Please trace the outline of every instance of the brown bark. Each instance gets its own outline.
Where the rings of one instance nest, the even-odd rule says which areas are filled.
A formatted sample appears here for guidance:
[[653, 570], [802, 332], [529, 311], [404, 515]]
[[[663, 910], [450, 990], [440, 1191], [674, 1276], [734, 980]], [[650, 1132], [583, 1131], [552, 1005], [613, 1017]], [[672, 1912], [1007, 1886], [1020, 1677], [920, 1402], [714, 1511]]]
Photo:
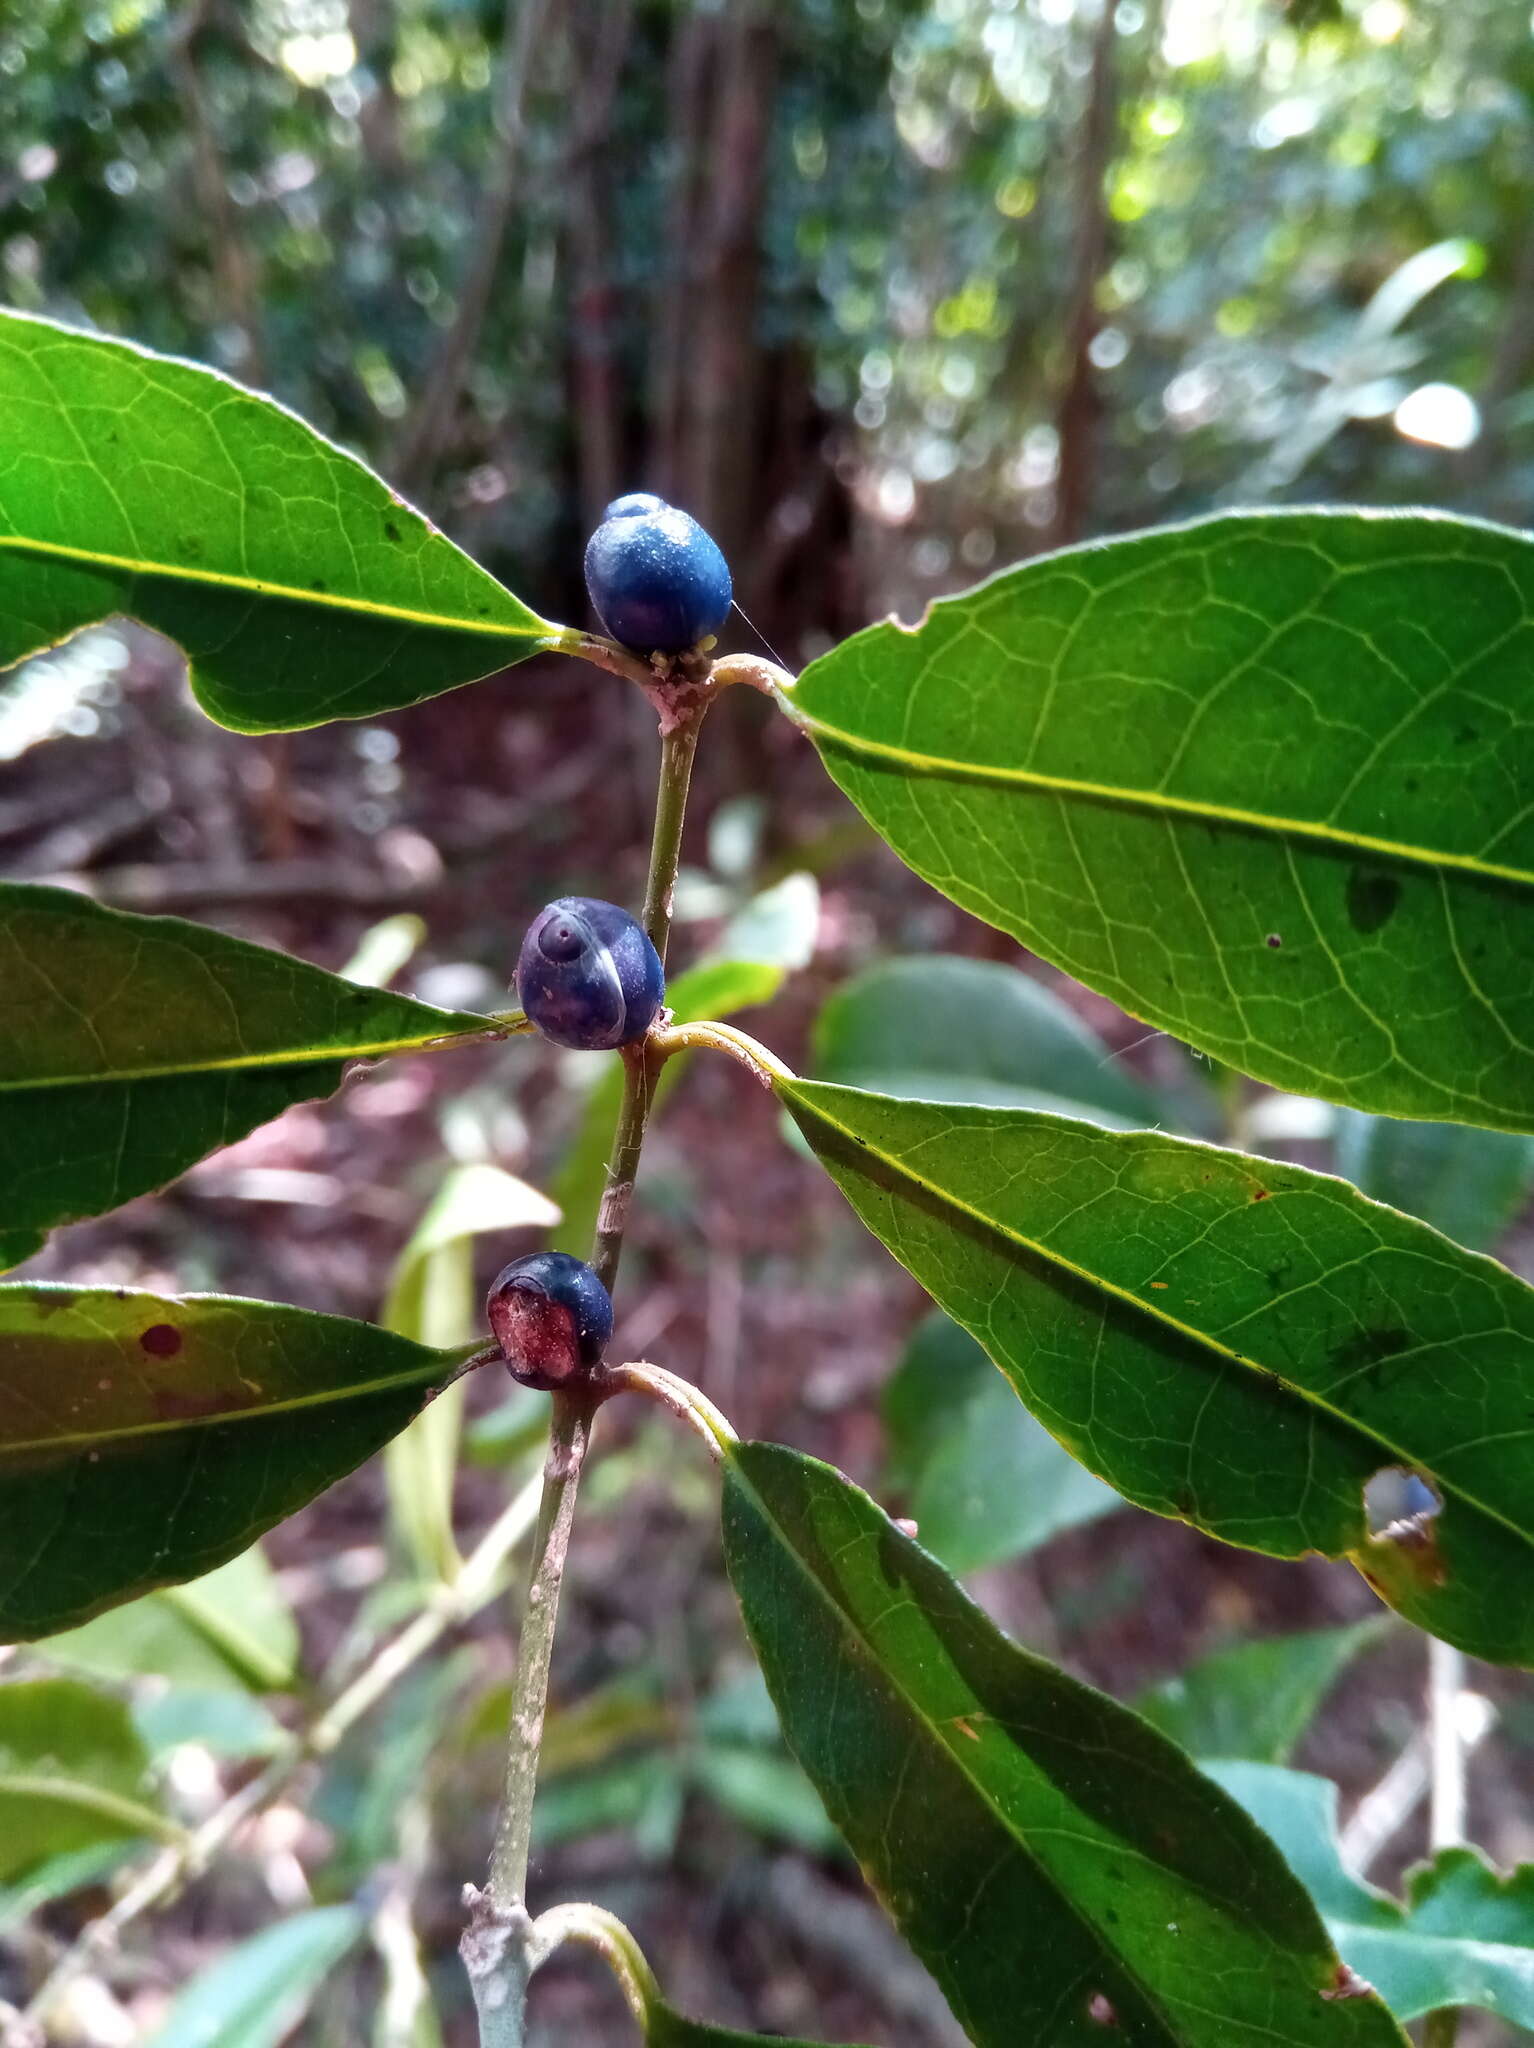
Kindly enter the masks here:
[[244, 347], [239, 372], [246, 382], [259, 387], [267, 382], [258, 285], [254, 264], [231, 200], [218, 138], [203, 94], [196, 59], [196, 41], [207, 23], [207, 0], [195, 0], [172, 25], [168, 41], [168, 66], [176, 87], [191, 144], [191, 176], [197, 209], [206, 231], [221, 320], [240, 335]]
[[506, 0], [502, 52], [496, 87], [496, 148], [453, 322], [445, 334], [417, 401], [402, 425], [390, 467], [403, 490], [416, 490], [429, 480], [452, 435], [457, 411], [491, 303], [520, 179], [527, 86], [547, 10], [547, 0]]
[[569, 206], [565, 226], [570, 291], [570, 376], [580, 503], [584, 532], [594, 528], [606, 503], [624, 487], [623, 403], [618, 374], [621, 306], [612, 268], [610, 155], [604, 148], [632, 28], [632, 0], [584, 0], [570, 9], [571, 45], [570, 79], [576, 97], [567, 172]]
[[1115, 0], [1103, 0], [1094, 37], [1085, 112], [1076, 160], [1073, 260], [1065, 323], [1067, 369], [1055, 416], [1059, 438], [1059, 464], [1051, 545], [1060, 546], [1081, 538], [1086, 528], [1094, 483], [1101, 403], [1090, 351], [1100, 326], [1096, 295], [1109, 258], [1109, 227], [1105, 183], [1111, 159], [1117, 107]]

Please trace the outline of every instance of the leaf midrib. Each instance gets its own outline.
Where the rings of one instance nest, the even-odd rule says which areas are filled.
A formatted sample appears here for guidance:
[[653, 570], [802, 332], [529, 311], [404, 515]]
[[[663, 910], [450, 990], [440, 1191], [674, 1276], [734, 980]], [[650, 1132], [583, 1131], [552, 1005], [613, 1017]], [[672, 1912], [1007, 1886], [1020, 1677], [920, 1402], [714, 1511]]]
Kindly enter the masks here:
[[293, 1048], [106, 1071], [7, 1078], [0, 1078], [0, 1093], [94, 1085], [111, 1085], [225, 1072], [295, 1067], [380, 1057], [504, 1033], [513, 1027], [507, 1022], [485, 1017], [477, 1029], [469, 1026], [336, 1047]]
[[58, 1778], [47, 1773], [10, 1771], [0, 1768], [0, 1797], [28, 1798], [94, 1815], [127, 1825], [136, 1833], [148, 1834], [167, 1842], [178, 1843], [186, 1839], [185, 1830], [171, 1820], [136, 1801], [78, 1780]]
[[798, 705], [786, 691], [780, 697], [790, 715], [813, 739], [856, 755], [892, 763], [911, 774], [1081, 798], [1257, 832], [1283, 839], [1300, 838], [1349, 854], [1400, 861], [1435, 872], [1446, 869], [1534, 889], [1534, 870], [1489, 862], [1472, 855], [1430, 849], [1342, 829], [1322, 822], [1279, 816], [1151, 789], [1140, 789], [1046, 774], [1041, 771], [973, 762], [924, 753], [846, 731]]
[[1348, 1411], [1335, 1406], [1319, 1394], [1292, 1381], [1276, 1365], [1258, 1364], [1213, 1336], [1051, 1248], [925, 1179], [860, 1133], [845, 1126], [811, 1100], [801, 1099], [808, 1110], [845, 1138], [857, 1151], [876, 1159], [909, 1185], [923, 1190], [995, 1236], [1013, 1244], [1131, 1308], [1219, 1358], [1268, 1379], [1301, 1402], [1382, 1449], [1391, 1461], [1433, 1471], [1436, 1485], [1534, 1549], [1534, 1535], [1464, 1489], [1462, 1485], [1439, 1478], [1431, 1460], [1423, 1458]]
[[454, 1364], [463, 1364], [480, 1345], [460, 1347], [461, 1353], [438, 1354], [432, 1368], [422, 1367], [376, 1379], [202, 1415], [177, 1417], [29, 1441], [0, 1441], [0, 1472], [8, 1460], [29, 1455], [48, 1455], [78, 1447], [110, 1449], [124, 1443], [162, 1435], [222, 1427], [246, 1421], [259, 1422], [313, 1408], [337, 1405], [371, 1396], [428, 1388], [449, 1375]]
[[[0, 550], [73, 562], [126, 575], [202, 585], [263, 598], [275, 598], [409, 625], [424, 626], [496, 639], [528, 640], [553, 647], [565, 630], [527, 610], [527, 626], [421, 610], [328, 592], [308, 590], [263, 579], [186, 565], [154, 562], [48, 541], [21, 534], [0, 534]], [[511, 595], [488, 579], [500, 595]]]
[[[1038, 1874], [1052, 1893], [1085, 1930], [1100, 1951], [1111, 1958], [1160, 2019], [1174, 2042], [1178, 2039], [1178, 2026], [1162, 2001], [1088, 1913], [1062, 1887], [1057, 1877], [996, 1804], [987, 1787], [967, 1768], [963, 1756], [945, 1740], [938, 1726], [910, 1695], [847, 1608], [839, 1603], [785, 1535], [779, 1544], [854, 1645], [862, 1650], [932, 1743], [953, 1766], [1010, 1842]], [[730, 1458], [731, 1477], [747, 1493], [770, 1529], [779, 1530], [778, 1520], [744, 1472], [737, 1458]], [[1080, 1811], [1074, 1800], [1067, 1800], [1073, 1811]], [[1125, 1853], [1131, 1853], [1131, 1844], [1123, 1843]], [[1039, 1769], [1029, 1760], [1029, 1769]]]

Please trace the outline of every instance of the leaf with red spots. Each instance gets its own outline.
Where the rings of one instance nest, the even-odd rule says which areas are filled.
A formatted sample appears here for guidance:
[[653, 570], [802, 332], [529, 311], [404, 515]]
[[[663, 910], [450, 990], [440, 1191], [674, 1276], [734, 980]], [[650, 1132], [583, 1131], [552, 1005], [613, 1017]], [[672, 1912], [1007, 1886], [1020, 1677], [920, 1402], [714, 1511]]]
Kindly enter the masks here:
[[379, 1449], [417, 1414], [431, 1393], [455, 1377], [471, 1349], [433, 1350], [367, 1324], [283, 1306], [219, 1296], [172, 1298], [121, 1291], [10, 1284], [0, 1288], [0, 1637], [11, 1642], [50, 1634], [156, 1587], [195, 1578], [217, 1566]]
[[902, 1933], [935, 1976], [975, 2048], [1087, 2048], [1119, 2041], [1141, 2048], [1405, 2048], [1401, 2031], [1377, 1997], [1335, 1998], [1341, 1964], [1316, 1908], [1270, 1839], [1174, 1745], [1135, 1714], [1008, 1641], [935, 1560], [900, 1532], [871, 1499], [827, 1466], [774, 1444], [737, 1443], [725, 1453], [724, 1536], [727, 1565], [788, 1742]]

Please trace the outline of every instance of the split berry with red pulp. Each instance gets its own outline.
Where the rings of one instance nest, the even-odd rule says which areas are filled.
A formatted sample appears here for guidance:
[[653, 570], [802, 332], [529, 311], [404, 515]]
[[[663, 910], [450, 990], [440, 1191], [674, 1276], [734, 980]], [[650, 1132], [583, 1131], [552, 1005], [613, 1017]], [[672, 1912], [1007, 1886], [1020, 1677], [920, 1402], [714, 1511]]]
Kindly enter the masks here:
[[718, 631], [728, 614], [733, 594], [729, 568], [716, 542], [690, 515], [648, 493], [634, 493], [612, 501], [587, 545], [584, 564], [588, 595], [607, 632], [622, 645], [643, 654], [685, 652]]
[[567, 896], [548, 905], [529, 928], [520, 951], [514, 982], [522, 1009], [539, 1031], [554, 1042], [576, 1050], [609, 1050], [641, 1040], [664, 1008], [664, 970], [656, 949], [641, 926], [625, 909], [599, 899]]
[[600, 1363], [613, 1330], [613, 1305], [607, 1289], [591, 1266], [567, 1253], [545, 1252], [527, 1255], [506, 1265], [492, 1285], [486, 1306], [492, 1331], [512, 1377], [521, 1384], [540, 1391], [556, 1391], [578, 1381]]

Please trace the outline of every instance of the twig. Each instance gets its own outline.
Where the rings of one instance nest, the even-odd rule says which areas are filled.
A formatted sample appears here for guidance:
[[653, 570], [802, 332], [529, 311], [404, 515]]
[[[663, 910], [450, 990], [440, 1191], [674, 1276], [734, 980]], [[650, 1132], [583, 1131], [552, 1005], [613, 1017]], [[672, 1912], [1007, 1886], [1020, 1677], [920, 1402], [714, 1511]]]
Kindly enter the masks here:
[[648, 1362], [631, 1362], [607, 1370], [603, 1382], [605, 1390], [638, 1392], [665, 1408], [698, 1432], [716, 1463], [727, 1448], [738, 1441], [737, 1433], [722, 1412], [688, 1381]]
[[437, 1588], [428, 1604], [306, 1729], [292, 1732], [263, 1770], [215, 1810], [184, 1842], [157, 1855], [106, 1914], [89, 1924], [61, 1957], [25, 2009], [0, 2032], [0, 2048], [36, 2048], [45, 2038], [41, 2027], [61, 1993], [93, 1960], [111, 1950], [127, 1926], [203, 1870], [251, 1817], [276, 1798], [303, 1766], [333, 1751], [352, 1726], [454, 1626], [470, 1617], [493, 1596], [506, 1558], [532, 1526], [540, 1500], [541, 1484], [536, 1478], [523, 1487], [474, 1549], [455, 1583]]
[[1462, 1652], [1435, 1638], [1428, 1639], [1428, 1696], [1431, 1773], [1429, 1841], [1432, 1850], [1461, 1844], [1465, 1838], [1466, 1776], [1463, 1737], [1459, 1719], [1459, 1703], [1464, 1690], [1465, 1660]]
[[[578, 1485], [594, 1412], [607, 1392], [598, 1381], [579, 1392], [555, 1394], [533, 1566], [517, 1661], [503, 1800], [485, 1889], [467, 1886], [463, 1897], [469, 1916], [459, 1950], [476, 2000], [481, 2048], [522, 2048], [526, 1989], [533, 1966], [532, 1922], [524, 1904], [533, 1811], [555, 1626]], [[705, 690], [689, 700], [679, 699], [677, 719], [663, 733], [661, 769], [642, 922], [663, 962], [667, 951], [690, 777], [701, 723], [710, 700]], [[617, 1273], [632, 1190], [663, 1055], [650, 1053], [648, 1043], [625, 1052], [625, 1089], [591, 1263], [609, 1291]]]

